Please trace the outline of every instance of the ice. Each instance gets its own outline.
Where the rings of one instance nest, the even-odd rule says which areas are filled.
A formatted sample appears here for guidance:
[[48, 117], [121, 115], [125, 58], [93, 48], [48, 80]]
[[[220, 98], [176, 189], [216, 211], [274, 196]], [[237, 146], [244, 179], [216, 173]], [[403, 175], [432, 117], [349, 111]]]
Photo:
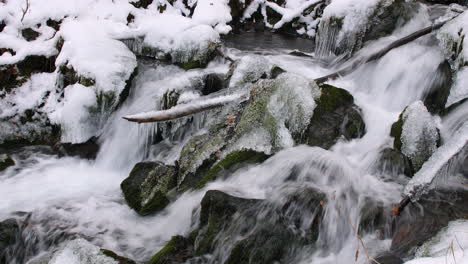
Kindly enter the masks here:
[[265, 57], [256, 55], [248, 55], [250, 56], [245, 56], [240, 59], [236, 65], [235, 63], [235, 68], [231, 77], [229, 86], [233, 87], [244, 84], [257, 81], [264, 75], [268, 76], [273, 66]]
[[49, 264], [65, 264], [63, 263], [72, 264], [117, 264], [118, 262], [111, 258], [104, 255], [97, 246], [95, 246], [83, 239], [77, 239], [69, 242], [61, 249], [57, 252], [49, 262]]
[[52, 121], [61, 125], [62, 134], [61, 139], [62, 142], [77, 143], [83, 142], [95, 135], [98, 129], [96, 121], [91, 119], [92, 117], [90, 113], [92, 107], [97, 104], [97, 99], [93, 87], [86, 87], [79, 84], [71, 85], [65, 88], [64, 99], [61, 105], [55, 111], [50, 114]]
[[401, 137], [402, 145], [401, 150], [403, 154], [410, 158], [414, 167], [419, 168], [421, 167], [425, 160], [427, 160], [437, 148], [437, 143], [439, 136], [437, 126], [434, 119], [421, 101], [417, 101], [406, 108], [402, 116], [403, 124]]
[[416, 258], [413, 260], [405, 262], [405, 264], [439, 264], [443, 263], [450, 264], [459, 264], [468, 263], [468, 236], [466, 235], [468, 232], [468, 220], [458, 220], [450, 222], [448, 226], [442, 230], [434, 237], [417, 249], [416, 254]]

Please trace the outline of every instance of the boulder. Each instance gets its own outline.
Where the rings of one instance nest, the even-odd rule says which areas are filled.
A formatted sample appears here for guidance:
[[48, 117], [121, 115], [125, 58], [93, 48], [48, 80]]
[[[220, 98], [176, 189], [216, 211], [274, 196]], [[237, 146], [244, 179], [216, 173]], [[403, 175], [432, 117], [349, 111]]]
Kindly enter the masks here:
[[394, 137], [394, 148], [400, 151], [404, 155], [409, 158], [413, 172], [413, 174], [416, 173], [435, 151], [440, 145], [440, 137], [437, 125], [430, 113], [421, 101], [418, 101], [405, 108], [400, 115], [398, 121], [393, 124], [391, 130], [391, 136]]
[[100, 147], [98, 143], [98, 139], [96, 137], [92, 137], [87, 141], [83, 143], [74, 144], [70, 143], [59, 143], [54, 146], [54, 150], [58, 152], [62, 156], [76, 156], [85, 159], [89, 159], [91, 160], [96, 158], [98, 152]]
[[432, 114], [439, 114], [443, 112], [445, 108], [450, 92], [453, 82], [453, 75], [451, 67], [449, 62], [446, 60], [438, 66], [435, 74], [431, 79], [431, 83], [429, 91], [424, 95], [423, 101], [428, 110]]
[[380, 152], [379, 157], [376, 163], [375, 168], [377, 171], [385, 175], [392, 176], [404, 175], [409, 177], [413, 177], [413, 171], [410, 160], [404, 155], [400, 151], [390, 148], [385, 148]]
[[141, 162], [136, 164], [130, 173], [129, 177], [124, 180], [121, 184], [121, 188], [123, 192], [125, 199], [130, 207], [136, 211], [139, 215], [148, 215], [161, 210], [169, 203], [168, 192], [176, 187], [176, 179], [177, 171], [175, 167], [164, 164], [160, 162]]
[[313, 115], [307, 128], [301, 137], [300, 142], [313, 146], [317, 146], [326, 149], [331, 148], [340, 138], [344, 138], [348, 140], [361, 137], [365, 134], [365, 124], [362, 118], [360, 109], [355, 105], [353, 96], [345, 90], [326, 84], [321, 84], [321, 93], [320, 98], [316, 99], [317, 105], [314, 110]]
[[20, 234], [20, 227], [18, 221], [12, 218], [11, 219], [7, 219], [0, 222], [0, 263], [7, 263], [10, 258], [11, 252], [7, 249], [16, 243]]
[[397, 256], [402, 258], [410, 256], [414, 253], [414, 248], [420, 246], [443, 228], [447, 226], [449, 222], [453, 220], [466, 218], [468, 214], [468, 205], [466, 202], [468, 198], [468, 192], [465, 190], [433, 190], [422, 196], [418, 202], [410, 204], [396, 220], [391, 247], [391, 251]]
[[14, 160], [8, 155], [6, 154], [0, 154], [0, 172], [8, 168], [9, 167], [14, 166], [15, 164]]
[[22, 29], [21, 33], [24, 39], [26, 39], [28, 41], [32, 41], [37, 39], [40, 35], [40, 33], [31, 28], [24, 28], [26, 29]]

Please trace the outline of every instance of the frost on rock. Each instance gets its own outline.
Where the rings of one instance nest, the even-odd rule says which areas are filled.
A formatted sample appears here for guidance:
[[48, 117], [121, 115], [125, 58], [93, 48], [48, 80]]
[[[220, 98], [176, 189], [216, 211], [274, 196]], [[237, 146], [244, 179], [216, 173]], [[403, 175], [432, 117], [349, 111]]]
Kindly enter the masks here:
[[154, 57], [160, 59], [169, 58], [171, 62], [179, 65], [187, 69], [204, 66], [212, 59], [220, 41], [219, 33], [210, 26], [196, 23], [192, 20], [181, 15], [169, 14], [163, 14], [153, 17], [148, 17], [141, 21], [140, 26], [134, 33], [137, 37], [123, 40], [131, 50], [138, 55]]
[[228, 5], [230, 0], [215, 0], [217, 1], [209, 0], [198, 0], [192, 16], [193, 20], [199, 23], [211, 26], [221, 34], [226, 34], [231, 31], [231, 27], [226, 24], [232, 20], [230, 7]]
[[468, 123], [464, 123], [457, 131], [452, 138], [439, 147], [436, 151], [408, 183], [405, 187], [404, 192], [405, 196], [410, 197], [413, 201], [417, 201], [424, 193], [426, 193], [433, 188], [436, 178], [443, 176], [447, 176], [452, 161], [455, 161], [459, 155], [465, 153], [468, 149]]
[[72, 264], [118, 264], [118, 262], [111, 258], [103, 254], [98, 247], [93, 245], [87, 241], [83, 239], [77, 239], [71, 241], [67, 243], [53, 255], [52, 259], [49, 262], [49, 264], [65, 264], [63, 263]]
[[451, 89], [446, 105], [448, 107], [464, 99], [468, 98], [468, 90], [467, 86], [468, 80], [467, 59], [468, 61], [468, 43], [464, 41], [466, 32], [468, 29], [468, 11], [464, 11], [461, 15], [445, 24], [438, 32], [437, 37], [446, 57], [450, 63], [455, 76], [454, 77], [454, 83]]
[[243, 56], [240, 60], [235, 62], [232, 66], [231, 73], [230, 72], [231, 77], [229, 86], [233, 87], [249, 83], [253, 83], [257, 81], [262, 78], [270, 77], [270, 73], [273, 67], [273, 66], [265, 57], [256, 55], [252, 55], [248, 56]]
[[402, 125], [401, 144], [402, 142], [401, 149], [402, 153], [410, 159], [414, 169], [417, 171], [430, 156], [434, 153], [437, 148], [439, 139], [439, 134], [436, 123], [431, 115], [421, 101], [417, 101], [406, 108], [402, 115], [403, 127]]
[[434, 237], [417, 249], [415, 259], [405, 262], [405, 264], [437, 264], [444, 263], [449, 264], [468, 263], [468, 236], [465, 235], [468, 231], [468, 220], [458, 220], [450, 222], [448, 226], [442, 230]]
[[318, 30], [316, 40], [316, 55], [324, 58], [345, 55], [351, 55], [362, 47], [365, 41], [376, 39], [385, 35], [389, 34], [394, 30], [399, 19], [404, 19], [406, 15], [405, 5], [405, 1], [401, 0], [334, 0], [324, 9], [323, 14]]
[[58, 99], [55, 90], [55, 82], [56, 74], [52, 73], [40, 73], [31, 75], [31, 79], [19, 87], [15, 88], [15, 93], [7, 93], [4, 91], [0, 92], [3, 97], [0, 101], [0, 144], [19, 142], [24, 143], [36, 143], [44, 144], [55, 143], [59, 134], [55, 127], [52, 125], [48, 115], [54, 109]]

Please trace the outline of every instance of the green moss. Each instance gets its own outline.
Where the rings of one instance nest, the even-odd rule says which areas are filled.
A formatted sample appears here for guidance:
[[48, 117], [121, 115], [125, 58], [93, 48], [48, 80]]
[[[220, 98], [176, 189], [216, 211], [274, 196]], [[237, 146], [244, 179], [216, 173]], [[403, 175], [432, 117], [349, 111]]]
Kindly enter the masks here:
[[136, 262], [132, 260], [118, 255], [114, 252], [110, 250], [106, 249], [100, 249], [101, 253], [117, 261], [118, 264], [136, 264]]
[[232, 168], [238, 166], [242, 163], [248, 162], [249, 163], [257, 163], [262, 162], [270, 157], [262, 152], [257, 152], [253, 150], [247, 149], [242, 150], [233, 152], [229, 154], [222, 160], [214, 165], [197, 184], [196, 188], [201, 188], [205, 186], [205, 184], [216, 179], [220, 172], [224, 170], [234, 169]]
[[398, 120], [392, 125], [391, 129], [390, 136], [394, 137], [394, 148], [400, 151], [402, 146], [401, 138], [403, 126], [403, 115], [407, 108], [408, 107], [406, 107], [399, 116]]
[[354, 103], [354, 99], [351, 94], [347, 91], [327, 84], [320, 84], [321, 90], [321, 95], [317, 101], [317, 106], [314, 111], [314, 115], [318, 114], [319, 115], [326, 112], [333, 112], [338, 108], [344, 105], [350, 105]]
[[149, 264], [172, 264], [174, 258], [180, 259], [182, 263], [186, 259], [190, 257], [190, 253], [188, 249], [190, 242], [185, 238], [181, 236], [173, 236], [169, 242], [158, 252], [146, 263]]

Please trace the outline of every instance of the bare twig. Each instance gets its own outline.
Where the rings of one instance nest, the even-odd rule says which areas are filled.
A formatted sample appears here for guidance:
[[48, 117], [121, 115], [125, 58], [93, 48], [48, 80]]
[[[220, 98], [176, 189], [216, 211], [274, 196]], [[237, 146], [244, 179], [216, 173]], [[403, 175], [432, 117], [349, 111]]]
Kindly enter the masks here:
[[26, 2], [26, 6], [23, 10], [22, 19], [21, 17], [21, 21], [22, 23], [26, 14], [29, 10], [30, 4], [29, 0], [25, 0]]

